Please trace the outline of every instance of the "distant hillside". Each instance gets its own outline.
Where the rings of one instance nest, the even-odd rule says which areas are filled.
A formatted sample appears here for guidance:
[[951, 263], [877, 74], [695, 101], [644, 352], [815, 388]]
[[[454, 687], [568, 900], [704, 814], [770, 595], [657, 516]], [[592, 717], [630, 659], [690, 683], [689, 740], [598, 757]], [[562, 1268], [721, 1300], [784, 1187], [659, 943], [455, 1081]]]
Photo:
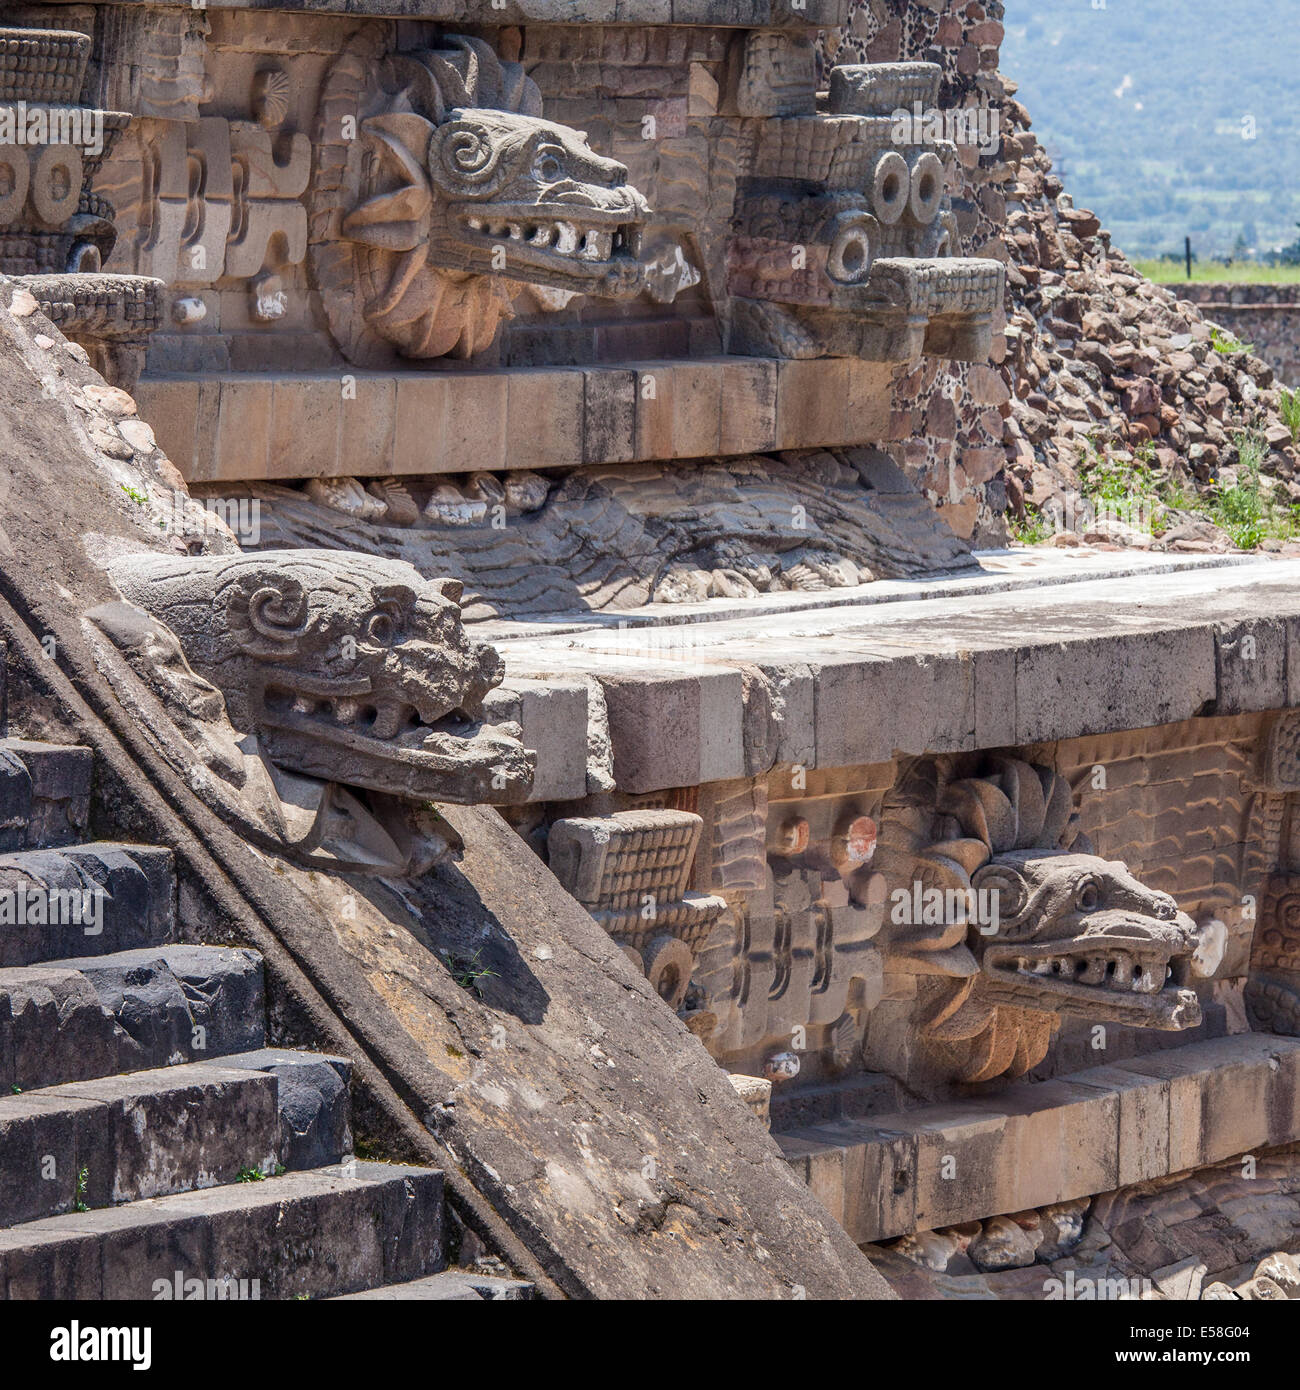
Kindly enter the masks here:
[[1030, 111], [1036, 133], [1054, 157], [1077, 204], [1095, 210], [1130, 256], [1152, 256], [1180, 248], [1187, 234], [1199, 256], [1231, 253], [1239, 236], [1259, 251], [1295, 241], [1300, 209], [1300, 0], [1007, 0], [1001, 68], [1020, 85], [1018, 97]]

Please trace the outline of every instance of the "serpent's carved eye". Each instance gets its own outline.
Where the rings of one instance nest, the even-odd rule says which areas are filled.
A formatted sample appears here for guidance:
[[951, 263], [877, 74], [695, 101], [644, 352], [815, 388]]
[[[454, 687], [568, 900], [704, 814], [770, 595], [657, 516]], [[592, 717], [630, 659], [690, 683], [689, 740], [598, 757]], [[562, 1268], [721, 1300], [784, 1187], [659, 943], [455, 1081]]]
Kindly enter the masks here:
[[1099, 907], [1101, 900], [1101, 889], [1099, 883], [1094, 878], [1085, 878], [1077, 886], [1075, 892], [1075, 904], [1078, 911], [1085, 912], [1093, 912]]
[[548, 150], [542, 150], [536, 157], [533, 167], [533, 176], [541, 183], [553, 183], [559, 181], [563, 174], [563, 163], [557, 154]]
[[379, 611], [370, 616], [366, 624], [366, 636], [372, 642], [381, 646], [390, 646], [396, 636], [397, 626], [393, 615], [386, 611]]

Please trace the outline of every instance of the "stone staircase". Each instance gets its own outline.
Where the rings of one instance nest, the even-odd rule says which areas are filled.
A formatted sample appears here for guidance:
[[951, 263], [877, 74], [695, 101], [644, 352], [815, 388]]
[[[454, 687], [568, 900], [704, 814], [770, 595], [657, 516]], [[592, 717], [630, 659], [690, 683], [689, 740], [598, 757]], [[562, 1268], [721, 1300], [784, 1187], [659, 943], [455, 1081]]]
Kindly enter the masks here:
[[178, 922], [172, 854], [158, 847], [85, 841], [94, 757], [90, 750], [0, 737], [0, 1299], [228, 1298], [515, 1299], [531, 1296], [531, 1285], [448, 1268], [443, 1176], [435, 1170], [359, 1161], [352, 1155], [347, 1058], [266, 1046], [262, 958], [252, 950], [192, 943]]

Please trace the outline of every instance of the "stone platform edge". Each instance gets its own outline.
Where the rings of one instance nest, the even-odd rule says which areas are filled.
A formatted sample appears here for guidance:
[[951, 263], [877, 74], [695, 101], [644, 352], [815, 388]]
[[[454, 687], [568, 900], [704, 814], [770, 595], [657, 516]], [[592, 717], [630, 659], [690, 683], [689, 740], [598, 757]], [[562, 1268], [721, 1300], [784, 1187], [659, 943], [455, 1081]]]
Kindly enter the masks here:
[[237, 373], [144, 377], [134, 390], [140, 414], [152, 427], [159, 445], [189, 482], [203, 483], [341, 476], [423, 475], [692, 458], [883, 442], [895, 437], [889, 402], [893, 366], [850, 359], [783, 360], [743, 357], [718, 357], [603, 366], [377, 373], [345, 370], [295, 374]]
[[1300, 1139], [1300, 1039], [1247, 1032], [1085, 1070], [1055, 1081], [1012, 1087], [999, 1096], [798, 1129], [775, 1136], [789, 1162], [858, 1244], [1055, 1204], [1173, 1175]]
[[[575, 367], [396, 373], [332, 372], [284, 375], [251, 373], [145, 378], [135, 390], [139, 408], [168, 456], [190, 482], [453, 473], [675, 459], [872, 442], [890, 437], [889, 382], [893, 367], [847, 359], [790, 360], [734, 357]], [[511, 438], [529, 441], [515, 453], [506, 446]]]
[[[654, 26], [680, 25], [801, 30], [843, 26], [849, 18], [849, 0], [684, 0], [503, 0], [490, 11], [492, 25], [579, 25], [588, 24]], [[456, 22], [478, 26], [484, 21], [483, 6], [476, 0], [365, 0], [363, 13], [356, 0], [204, 0], [202, 10], [275, 11], [380, 19], [403, 18], [442, 23]], [[123, 9], [176, 8], [175, 0], [109, 0]], [[73, 0], [53, 0], [56, 5]]]
[[[608, 723], [613, 773], [621, 789], [636, 794], [766, 774], [774, 767], [828, 768], [890, 762], [895, 756], [1023, 746], [1174, 723], [1198, 716], [1261, 713], [1300, 706], [1300, 590], [1287, 588], [1285, 603], [1295, 611], [1265, 618], [1250, 614], [1282, 607], [1282, 595], [1262, 571], [1195, 618], [1190, 595], [1165, 607], [1133, 601], [1121, 625], [1090, 614], [1065, 585], [1020, 597], [1044, 602], [1034, 635], [1025, 636], [1025, 609], [1010, 603], [1002, 614], [976, 614], [969, 631], [959, 622], [942, 643], [918, 626], [912, 645], [902, 645], [898, 628], [877, 635], [854, 625], [862, 610], [794, 614], [787, 634], [755, 628], [751, 637], [700, 649], [673, 649], [674, 630], [611, 634], [607, 651], [598, 636], [498, 642], [506, 661], [506, 685], [492, 696], [494, 717], [519, 720], [525, 743], [539, 753], [533, 801], [585, 795], [589, 722]], [[841, 625], [841, 634], [793, 640], [800, 626]], [[1241, 660], [1249, 637], [1258, 659]]]

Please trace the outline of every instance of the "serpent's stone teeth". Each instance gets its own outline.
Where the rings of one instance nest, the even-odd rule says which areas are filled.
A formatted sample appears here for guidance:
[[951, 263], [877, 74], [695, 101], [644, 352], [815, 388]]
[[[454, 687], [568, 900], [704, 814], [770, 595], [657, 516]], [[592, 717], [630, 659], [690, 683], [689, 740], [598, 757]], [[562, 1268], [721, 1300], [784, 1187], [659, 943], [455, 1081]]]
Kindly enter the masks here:
[[572, 222], [562, 221], [557, 224], [556, 230], [557, 234], [555, 250], [561, 254], [570, 254], [576, 250], [578, 245], [578, 235], [576, 226]]
[[1158, 973], [1159, 966], [1150, 966], [1145, 969], [1135, 976], [1132, 985], [1133, 991], [1144, 994], [1150, 994], [1158, 992], [1162, 983]]
[[1098, 985], [1103, 982], [1106, 972], [1106, 960], [1101, 957], [1089, 957], [1086, 962], [1086, 968], [1079, 978], [1079, 982], [1086, 985]]

